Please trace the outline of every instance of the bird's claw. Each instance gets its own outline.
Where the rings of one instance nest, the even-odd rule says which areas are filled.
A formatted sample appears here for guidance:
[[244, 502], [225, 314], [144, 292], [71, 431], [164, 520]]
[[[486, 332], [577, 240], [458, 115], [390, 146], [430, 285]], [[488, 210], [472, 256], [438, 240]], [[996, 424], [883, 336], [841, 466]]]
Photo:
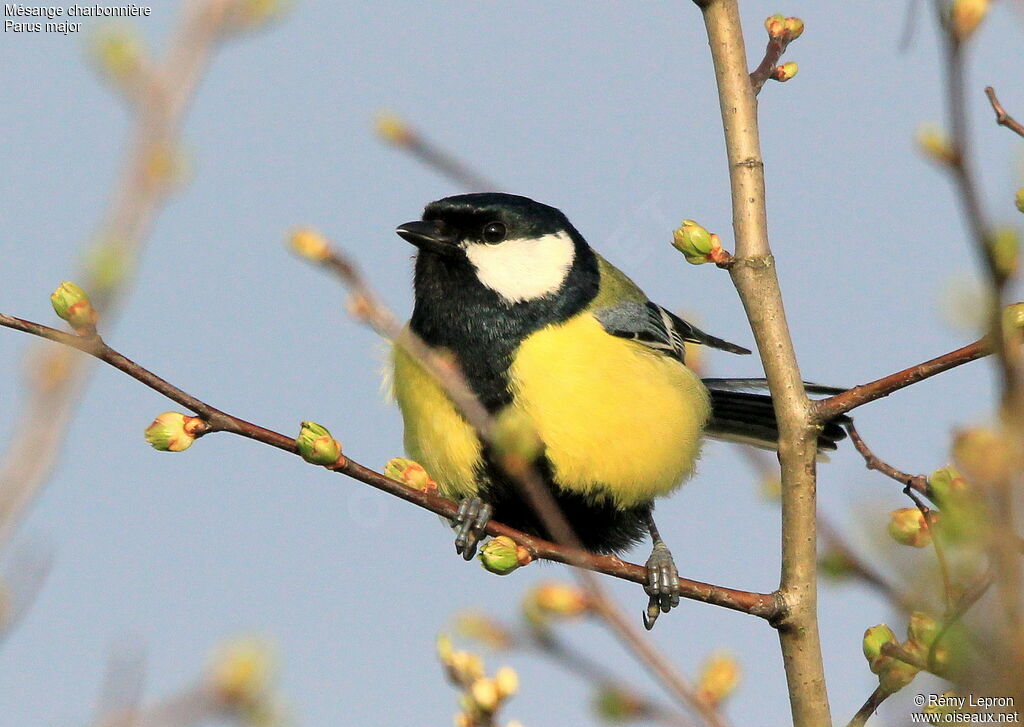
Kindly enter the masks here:
[[484, 535], [491, 518], [493, 510], [491, 505], [485, 503], [478, 497], [468, 497], [461, 500], [458, 511], [453, 521], [453, 527], [456, 531], [455, 546], [456, 552], [462, 555], [464, 559], [468, 561], [472, 559], [476, 552], [478, 542]]
[[678, 605], [680, 600], [679, 589], [678, 572], [671, 554], [667, 546], [663, 542], [659, 541], [654, 544], [652, 552], [646, 563], [648, 571], [648, 577], [644, 589], [650, 598], [648, 606], [643, 615], [644, 626], [648, 630], [652, 629], [660, 613], [666, 613]]

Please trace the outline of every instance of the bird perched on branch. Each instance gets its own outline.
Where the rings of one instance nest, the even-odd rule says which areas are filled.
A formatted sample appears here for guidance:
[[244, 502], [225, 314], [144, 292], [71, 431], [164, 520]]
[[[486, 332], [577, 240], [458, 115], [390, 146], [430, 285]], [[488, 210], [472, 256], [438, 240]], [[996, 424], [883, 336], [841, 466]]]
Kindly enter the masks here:
[[[619, 553], [650, 533], [653, 543], [645, 589], [651, 598], [644, 625], [679, 603], [678, 575], [671, 553], [660, 536], [653, 520], [654, 500], [675, 490], [693, 471], [704, 435], [774, 449], [779, 434], [764, 379], [702, 379], [685, 365], [684, 343], [691, 342], [742, 355], [751, 351], [704, 332], [650, 301], [638, 286], [594, 251], [561, 211], [518, 195], [479, 193], [449, 197], [428, 204], [421, 220], [399, 226], [396, 233], [418, 248], [415, 266], [415, 304], [409, 327], [429, 345], [453, 355], [471, 389], [492, 416], [512, 411], [529, 422], [543, 446], [535, 465], [583, 546], [596, 553]], [[457, 550], [469, 561], [490, 517], [529, 533], [551, 537], [492, 452], [420, 363], [396, 346], [394, 353], [394, 391], [404, 419], [406, 452], [424, 466], [448, 497], [462, 501], [455, 526]], [[832, 449], [845, 434], [837, 421], [828, 423], [820, 434], [819, 449]], [[812, 387], [818, 393], [834, 393], [840, 390]]]

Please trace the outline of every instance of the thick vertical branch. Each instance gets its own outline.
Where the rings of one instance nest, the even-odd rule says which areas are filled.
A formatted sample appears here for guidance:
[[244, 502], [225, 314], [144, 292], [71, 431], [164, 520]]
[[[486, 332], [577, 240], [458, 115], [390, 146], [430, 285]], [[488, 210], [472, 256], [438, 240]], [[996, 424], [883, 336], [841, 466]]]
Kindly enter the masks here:
[[704, 15], [716, 75], [725, 134], [731, 183], [736, 254], [730, 272], [752, 327], [775, 404], [780, 433], [779, 448], [782, 483], [782, 573], [779, 594], [786, 609], [778, 624], [794, 724], [815, 727], [831, 723], [817, 626], [816, 571], [815, 433], [811, 417], [811, 406], [804, 389], [786, 320], [773, 258], [768, 244], [763, 166], [759, 145], [756, 98], [749, 77], [737, 0], [696, 0]]

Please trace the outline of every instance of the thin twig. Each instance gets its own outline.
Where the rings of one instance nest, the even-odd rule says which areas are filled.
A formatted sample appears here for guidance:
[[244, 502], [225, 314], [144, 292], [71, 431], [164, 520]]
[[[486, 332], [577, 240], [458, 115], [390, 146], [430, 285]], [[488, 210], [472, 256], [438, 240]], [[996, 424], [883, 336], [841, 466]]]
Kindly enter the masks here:
[[847, 727], [863, 727], [878, 708], [892, 693], [884, 690], [879, 686], [873, 692], [847, 725]]
[[[0, 325], [53, 341], [80, 350], [105, 362], [206, 420], [210, 425], [210, 432], [223, 431], [245, 437], [294, 454], [297, 450], [294, 439], [226, 413], [192, 396], [109, 347], [99, 339], [88, 339], [0, 313]], [[564, 547], [492, 521], [488, 528], [488, 535], [507, 535], [530, 551], [535, 557], [581, 567], [596, 572], [641, 584], [647, 583], [647, 568], [607, 555], [599, 555]], [[767, 619], [773, 618], [778, 611], [772, 595], [734, 589], [680, 578], [681, 596]], [[457, 504], [447, 499], [417, 490], [363, 466], [349, 457], [333, 470], [449, 519], [457, 513]]]
[[943, 355], [868, 383], [853, 387], [843, 393], [813, 402], [816, 417], [819, 422], [826, 422], [839, 415], [850, 411], [865, 404], [887, 396], [896, 391], [951, 369], [989, 355], [993, 352], [984, 338]]
[[378, 132], [383, 124], [386, 129], [379, 134], [387, 142], [410, 153], [414, 157], [427, 166], [468, 191], [496, 191], [502, 188], [491, 180], [480, 174], [471, 167], [455, 157], [452, 153], [424, 137], [416, 130], [398, 118], [388, 117], [383, 121], [378, 123]]
[[935, 518], [931, 510], [918, 495], [916, 495], [908, 483], [903, 491], [914, 503], [923, 517], [924, 524], [931, 536], [931, 542], [935, 552], [943, 585], [944, 596], [947, 610], [952, 607], [953, 597], [953, 586], [943, 544], [941, 542], [940, 533], [934, 528]]
[[1024, 138], [1024, 125], [1019, 122], [1013, 117], [1007, 113], [999, 100], [993, 87], [989, 86], [985, 88], [985, 92], [996, 116], [996, 123], [1006, 127], [1018, 135]]
[[751, 84], [754, 94], [758, 95], [764, 85], [773, 75], [774, 71], [793, 38], [788, 31], [784, 31], [779, 37], [770, 37], [762, 60], [755, 70], [749, 74]]
[[877, 471], [930, 499], [934, 498], [929, 485], [927, 477], [920, 475], [912, 475], [898, 470], [877, 457], [862, 439], [853, 423], [850, 422], [844, 425], [854, 446], [864, 459], [867, 469]]

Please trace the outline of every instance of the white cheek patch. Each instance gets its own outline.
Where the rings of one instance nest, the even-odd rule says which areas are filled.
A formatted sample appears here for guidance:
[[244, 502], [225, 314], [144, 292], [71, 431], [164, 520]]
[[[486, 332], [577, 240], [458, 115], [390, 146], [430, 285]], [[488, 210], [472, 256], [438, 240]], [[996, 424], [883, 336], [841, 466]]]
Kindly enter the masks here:
[[466, 255], [475, 268], [480, 282], [510, 303], [514, 303], [541, 298], [558, 290], [566, 278], [574, 260], [575, 251], [572, 239], [566, 232], [559, 232], [532, 239], [512, 239], [496, 244], [472, 243], [466, 247]]

